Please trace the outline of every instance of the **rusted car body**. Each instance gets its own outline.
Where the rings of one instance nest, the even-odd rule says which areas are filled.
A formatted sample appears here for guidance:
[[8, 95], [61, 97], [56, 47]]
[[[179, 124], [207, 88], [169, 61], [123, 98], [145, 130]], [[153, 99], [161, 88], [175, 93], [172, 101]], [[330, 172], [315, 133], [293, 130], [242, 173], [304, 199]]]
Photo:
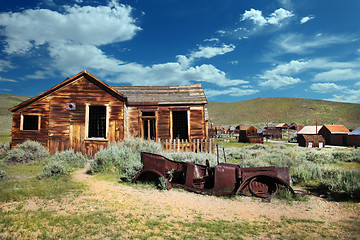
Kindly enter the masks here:
[[250, 196], [255, 196], [263, 198], [270, 198], [276, 195], [280, 188], [288, 188], [294, 195], [295, 193], [289, 184], [290, 180], [289, 175], [288, 168], [284, 167], [263, 167], [241, 168], [236, 164], [220, 163], [214, 167], [210, 167], [208, 162], [204, 165], [195, 164], [190, 162], [179, 162], [168, 159], [163, 156], [145, 152], [141, 152], [141, 158], [144, 168], [134, 177], [134, 182], [142, 180], [156, 180], [164, 176], [169, 190], [173, 186], [179, 186], [193, 192], [202, 194], [221, 195], [225, 195], [242, 194]]

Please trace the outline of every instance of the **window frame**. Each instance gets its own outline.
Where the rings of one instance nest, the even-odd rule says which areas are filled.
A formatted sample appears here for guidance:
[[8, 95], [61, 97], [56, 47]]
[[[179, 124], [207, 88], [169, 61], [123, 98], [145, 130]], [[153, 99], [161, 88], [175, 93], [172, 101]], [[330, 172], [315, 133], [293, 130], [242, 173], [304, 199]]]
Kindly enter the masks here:
[[171, 109], [170, 114], [170, 135], [171, 139], [177, 139], [175, 138], [174, 138], [173, 129], [174, 131], [173, 114], [174, 112], [178, 112], [181, 111], [186, 112], [187, 122], [187, 139], [183, 139], [186, 140], [190, 140], [191, 138], [191, 131], [190, 126], [191, 128], [190, 121], [190, 109], [186, 108], [181, 108], [177, 109]]
[[[41, 128], [41, 113], [21, 113], [20, 122], [20, 130], [22, 131], [39, 132], [40, 132]], [[25, 130], [23, 129], [24, 125], [24, 116], [37, 116], [38, 118], [38, 126], [37, 130]]]
[[[108, 141], [109, 123], [109, 112], [110, 114], [109, 107], [109, 103], [86, 103], [85, 106], [85, 140], [102, 141]], [[89, 137], [89, 118], [90, 110], [89, 110], [91, 106], [105, 106], [106, 108], [106, 114], [105, 133], [105, 137]]]

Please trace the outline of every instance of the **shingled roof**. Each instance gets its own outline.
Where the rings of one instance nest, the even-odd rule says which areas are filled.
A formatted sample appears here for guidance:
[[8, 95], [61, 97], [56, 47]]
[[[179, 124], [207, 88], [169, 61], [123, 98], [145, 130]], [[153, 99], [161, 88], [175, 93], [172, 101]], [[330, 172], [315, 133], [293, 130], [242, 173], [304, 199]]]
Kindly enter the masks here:
[[202, 88], [201, 84], [195, 84], [191, 85], [165, 86], [112, 86], [113, 89], [126, 96], [128, 101], [128, 105], [168, 105], [191, 104], [206, 104], [207, 102], [204, 92]]
[[304, 126], [301, 130], [296, 133], [298, 134], [309, 135], [313, 135], [318, 134], [319, 130], [320, 130], [321, 126]]
[[325, 127], [333, 134], [347, 134], [351, 132], [343, 125], [324, 125], [324, 127]]

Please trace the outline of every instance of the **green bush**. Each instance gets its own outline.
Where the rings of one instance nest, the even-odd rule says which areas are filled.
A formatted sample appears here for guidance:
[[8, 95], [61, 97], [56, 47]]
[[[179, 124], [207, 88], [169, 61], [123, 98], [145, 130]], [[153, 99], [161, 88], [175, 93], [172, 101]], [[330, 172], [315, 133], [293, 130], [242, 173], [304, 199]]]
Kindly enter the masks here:
[[39, 161], [49, 156], [49, 152], [39, 143], [35, 141], [32, 141], [28, 140], [23, 143], [19, 145], [15, 148], [9, 151], [6, 157], [6, 160], [10, 163], [22, 163], [31, 164], [35, 161]]
[[54, 177], [64, 175], [72, 171], [72, 169], [68, 167], [68, 166], [65, 162], [61, 161], [51, 161], [43, 168], [43, 172], [38, 175], [39, 180], [40, 179], [43, 178]]
[[50, 156], [49, 162], [43, 169], [42, 174], [41, 172], [38, 176], [39, 179], [46, 177], [52, 177], [57, 176], [64, 175], [74, 170], [73, 169], [73, 168], [77, 168], [84, 167], [84, 165], [87, 160], [81, 153], [75, 153], [72, 149], [64, 151], [60, 152], [59, 152], [54, 155]]
[[336, 192], [344, 192], [348, 194], [352, 197], [355, 198], [360, 199], [360, 170], [356, 169], [357, 170], [348, 170], [330, 169], [324, 172], [322, 182], [321, 180], [321, 185], [331, 191]]
[[10, 143], [6, 143], [0, 142], [0, 159], [3, 159], [7, 154], [10, 149]]
[[338, 161], [351, 162], [356, 162], [360, 163], [360, 149], [355, 149], [357, 150], [336, 150], [332, 152], [333, 157]]
[[1, 169], [0, 170], [0, 182], [6, 179], [7, 175], [5, 171]]
[[53, 161], [62, 162], [66, 163], [72, 167], [77, 168], [82, 168], [87, 160], [80, 152], [76, 153], [75, 153], [73, 149], [70, 149], [68, 150], [56, 153], [55, 155], [51, 156], [50, 161]]
[[93, 160], [90, 164], [91, 168], [90, 170], [92, 173], [101, 172], [119, 173], [125, 180], [131, 180], [142, 167], [141, 158], [141, 151], [143, 151], [159, 153], [160, 145], [153, 142], [148, 141], [144, 141], [140, 139], [132, 139], [128, 140], [124, 140], [123, 142], [119, 142], [105, 149], [98, 151], [95, 155]]
[[[186, 152], [182, 153], [171, 153], [165, 152], [161, 154], [170, 159], [175, 161], [186, 162], [190, 162], [198, 164], [205, 165], [206, 164], [206, 160], [209, 160], [210, 166], [216, 166], [217, 164], [217, 158], [215, 154], [203, 153]], [[218, 160], [221, 162], [223, 162], [223, 158], [222, 158]]]

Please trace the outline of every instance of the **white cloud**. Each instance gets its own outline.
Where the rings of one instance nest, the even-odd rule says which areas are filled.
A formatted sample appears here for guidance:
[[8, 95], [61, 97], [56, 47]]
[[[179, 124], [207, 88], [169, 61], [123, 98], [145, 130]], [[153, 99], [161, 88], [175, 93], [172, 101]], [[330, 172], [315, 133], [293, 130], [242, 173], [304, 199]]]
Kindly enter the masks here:
[[203, 40], [206, 42], [210, 42], [214, 41], [215, 42], [219, 42], [220, 41], [219, 38], [209, 38], [211, 39], [207, 39]]
[[348, 90], [347, 92], [341, 95], [333, 95], [333, 97], [331, 98], [325, 100], [327, 100], [339, 102], [358, 103], [360, 103], [360, 90]]
[[355, 86], [360, 86], [360, 81], [356, 83], [355, 82]]
[[0, 76], [0, 82], [17, 82], [17, 81], [12, 79], [4, 78]]
[[177, 62], [168, 62], [170, 63], [158, 64], [146, 67], [135, 63], [121, 65], [119, 72], [111, 76], [110, 81], [113, 83], [130, 83], [133, 85], [168, 85], [189, 84], [192, 82], [197, 82], [201, 83], [203, 82], [212, 83], [223, 87], [240, 85], [241, 84], [247, 84], [248, 81], [237, 79], [228, 79], [224, 72], [214, 67], [213, 65], [205, 64], [198, 66], [184, 68], [181, 63]]
[[300, 24], [303, 24], [315, 18], [314, 16], [305, 16], [307, 17], [303, 17], [300, 21]]
[[[330, 82], [345, 80], [349, 80], [360, 79], [360, 58], [353, 61], [343, 62], [332, 61], [325, 58], [316, 58], [318, 59], [306, 60], [293, 60], [288, 63], [280, 64], [271, 69], [267, 70], [261, 75], [257, 76], [261, 79], [259, 83], [260, 86], [276, 89], [300, 82], [300, 78], [297, 75], [306, 71], [314, 77], [314, 81], [323, 81]], [[345, 89], [335, 84], [327, 83], [323, 84], [313, 84], [311, 88], [312, 90], [320, 92], [330, 91], [331, 85], [335, 91], [342, 90]]]
[[278, 25], [283, 20], [291, 17], [295, 15], [290, 11], [288, 11], [282, 8], [279, 9], [275, 10], [274, 12], [269, 15], [271, 16], [267, 18], [267, 22], [270, 24], [273, 24]]
[[347, 68], [345, 69], [333, 69], [329, 71], [316, 74], [314, 80], [317, 81], [342, 81], [347, 80], [360, 79], [360, 69], [356, 70]]
[[131, 7], [120, 4], [112, 0], [108, 6], [97, 6], [99, 7], [85, 6], [81, 7], [76, 5], [72, 6], [66, 6], [64, 13], [53, 11], [46, 9], [29, 9], [22, 12], [15, 13], [9, 12], [0, 14], [0, 25], [4, 27], [3, 33], [6, 37], [5, 41], [7, 44], [5, 51], [9, 54], [22, 54], [28, 52], [31, 48], [46, 44], [47, 43], [55, 47], [59, 42], [71, 44], [81, 44], [98, 46], [111, 43], [125, 41], [133, 38], [140, 28], [135, 25], [135, 21], [131, 16]]
[[212, 98], [213, 97], [226, 95], [238, 97], [239, 96], [251, 95], [259, 92], [259, 90], [251, 89], [245, 89], [232, 87], [232, 88], [222, 90], [206, 89], [204, 90], [208, 98]]
[[199, 58], [211, 58], [218, 55], [222, 55], [232, 51], [235, 49], [235, 46], [231, 44], [229, 45], [223, 44], [222, 47], [206, 47], [200, 46], [198, 51], [193, 52], [190, 54], [190, 58], [196, 59]]
[[264, 79], [259, 82], [259, 86], [276, 89], [286, 87], [286, 86], [295, 84], [301, 81], [299, 80], [301, 79], [288, 76], [297, 73], [303, 69], [306, 64], [307, 66], [308, 62], [306, 61], [300, 61], [294, 60], [289, 63], [285, 64], [280, 64], [278, 65], [274, 68], [270, 70], [265, 71], [264, 74], [260, 75], [259, 76], [260, 79]]
[[300, 34], [295, 34], [284, 34], [278, 37], [272, 41], [272, 47], [278, 50], [277, 54], [291, 53], [302, 54], [308, 53], [311, 49], [318, 48], [322, 48], [326, 47], [330, 45], [339, 44], [352, 41], [351, 37], [341, 36], [323, 36], [323, 35], [312, 37], [306, 37]]
[[290, 18], [295, 15], [290, 11], [286, 10], [282, 8], [277, 9], [266, 18], [262, 15], [262, 11], [251, 8], [250, 10], [245, 10], [245, 12], [242, 16], [241, 21], [250, 20], [252, 20], [255, 24], [259, 26], [263, 26], [267, 24], [276, 25], [281, 25], [284, 20]]
[[289, 76], [279, 75], [267, 75], [259, 77], [265, 80], [264, 81], [260, 81], [259, 84], [259, 85], [263, 87], [277, 89], [286, 87], [286, 86], [295, 84], [300, 82], [300, 79], [298, 78], [294, 78]]
[[332, 83], [315, 83], [311, 85], [310, 88], [312, 91], [320, 93], [329, 93], [333, 92], [340, 91], [347, 89], [346, 87], [337, 85], [338, 84]]
[[266, 24], [267, 22], [267, 21], [262, 15], [262, 11], [251, 8], [250, 10], [245, 10], [245, 12], [242, 17], [241, 21], [247, 20], [251, 20], [257, 25], [262, 26]]
[[193, 62], [194, 61], [201, 58], [211, 58], [216, 56], [225, 54], [234, 50], [235, 46], [231, 44], [229, 45], [224, 44], [220, 47], [212, 47], [206, 46], [208, 47], [199, 46], [199, 50], [191, 52], [188, 57], [184, 55], [180, 55], [176, 56], [178, 60], [184, 68], [189, 67]]
[[13, 69], [14, 67], [10, 61], [8, 61], [0, 59], [0, 72], [5, 72], [9, 70], [9, 69]]

